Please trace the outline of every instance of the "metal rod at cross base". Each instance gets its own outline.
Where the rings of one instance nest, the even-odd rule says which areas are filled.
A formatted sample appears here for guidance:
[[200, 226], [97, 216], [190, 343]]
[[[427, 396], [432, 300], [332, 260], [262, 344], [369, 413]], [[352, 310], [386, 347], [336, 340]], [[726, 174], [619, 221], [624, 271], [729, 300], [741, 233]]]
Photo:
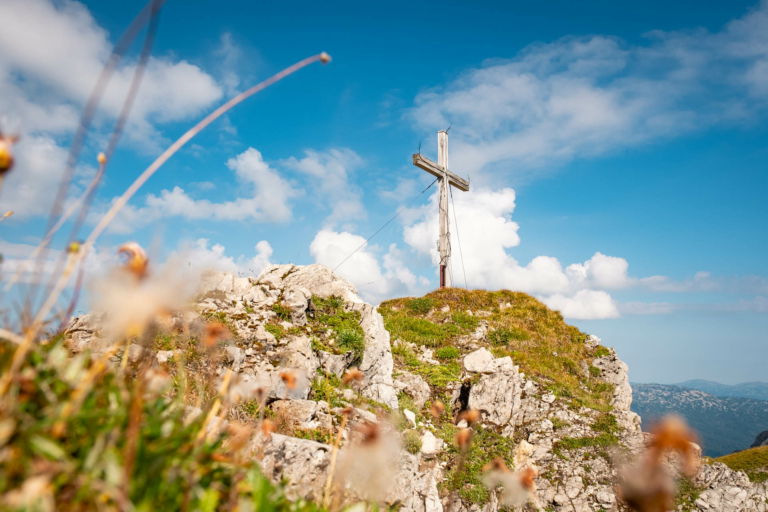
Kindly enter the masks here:
[[449, 210], [449, 187], [453, 186], [461, 191], [469, 191], [469, 182], [449, 171], [448, 160], [448, 132], [442, 129], [438, 134], [438, 160], [437, 164], [419, 154], [413, 154], [413, 164], [438, 178], [439, 184], [439, 229], [438, 250], [440, 258], [439, 265], [440, 288], [450, 287], [452, 282], [451, 268], [450, 264], [451, 252]]

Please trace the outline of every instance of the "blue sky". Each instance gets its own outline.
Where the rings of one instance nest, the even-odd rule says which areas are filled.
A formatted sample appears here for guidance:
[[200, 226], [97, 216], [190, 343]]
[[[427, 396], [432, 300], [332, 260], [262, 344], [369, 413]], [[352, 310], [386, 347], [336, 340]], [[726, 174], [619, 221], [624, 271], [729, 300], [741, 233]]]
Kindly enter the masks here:
[[[766, 379], [768, 311], [766, 168], [768, 77], [768, 5], [751, 2], [597, 3], [576, 6], [571, 2], [471, 3], [275, 3], [170, 1], [164, 6], [152, 59], [129, 125], [86, 224], [86, 231], [160, 151], [227, 98], [307, 56], [326, 50], [335, 59], [327, 66], [313, 65], [251, 98], [196, 137], [150, 180], [102, 237], [88, 270], [95, 277], [112, 263], [115, 247], [127, 240], [139, 241], [158, 263], [176, 255], [194, 267], [214, 266], [249, 274], [269, 263], [338, 263], [432, 181], [409, 161], [417, 149], [436, 160], [436, 130], [450, 127], [450, 167], [455, 173], [472, 178], [472, 191], [453, 193], [469, 287], [518, 289], [537, 296], [572, 322], [618, 349], [634, 381], [676, 382], [697, 377], [732, 383]], [[3, 221], [0, 243], [6, 276], [40, 238], [79, 111], [112, 45], [142, 6], [142, 2], [52, 2], [48, 0], [8, 0], [0, 6], [0, 17], [12, 21], [0, 36], [0, 118], [4, 130], [21, 133], [16, 166], [0, 194], [0, 210], [14, 209], [14, 216]], [[394, 296], [423, 294], [435, 287], [436, 207], [433, 187], [338, 270], [372, 303]], [[70, 201], [82, 191], [95, 172], [95, 155], [104, 146], [138, 57], [139, 39], [109, 89], [79, 167]], [[454, 281], [464, 284], [461, 260], [454, 237]]]

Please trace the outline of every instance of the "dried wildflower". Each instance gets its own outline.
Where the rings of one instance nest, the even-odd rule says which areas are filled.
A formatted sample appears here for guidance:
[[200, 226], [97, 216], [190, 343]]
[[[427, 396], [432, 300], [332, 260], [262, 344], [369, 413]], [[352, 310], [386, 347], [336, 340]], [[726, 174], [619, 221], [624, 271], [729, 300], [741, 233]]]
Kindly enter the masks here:
[[502, 467], [499, 469], [492, 469], [488, 471], [484, 478], [484, 482], [489, 489], [494, 489], [500, 485], [503, 489], [500, 501], [502, 505], [512, 507], [518, 507], [524, 505], [530, 498], [535, 488], [534, 483], [534, 479], [537, 475], [537, 471], [533, 468], [528, 467], [519, 472], [513, 474], [507, 469], [505, 464], [501, 461]]
[[678, 454], [682, 460], [682, 471], [689, 476], [693, 476], [698, 468], [698, 450], [694, 443], [696, 436], [682, 419], [672, 416], [663, 419], [650, 430], [653, 436], [642, 459], [637, 463], [622, 470], [616, 492], [617, 496], [627, 504], [630, 508], [639, 512], [662, 512], [674, 508], [675, 484], [675, 476], [669, 471], [665, 462], [665, 457], [669, 452]]
[[663, 419], [651, 429], [653, 437], [649, 445], [649, 456], [656, 462], [660, 462], [664, 452], [675, 452], [682, 458], [683, 472], [688, 476], [693, 476], [698, 469], [699, 458], [696, 446], [696, 434], [681, 418], [674, 416], [668, 416]]
[[359, 383], [363, 381], [364, 375], [360, 370], [356, 368], [350, 368], [344, 375], [342, 380], [345, 385], [352, 383], [350, 382], [355, 382]]
[[284, 370], [279, 373], [279, 376], [285, 385], [288, 390], [292, 390], [296, 388], [297, 384], [297, 378], [296, 373], [292, 370]]
[[118, 254], [125, 254], [128, 258], [126, 269], [135, 276], [140, 279], [145, 277], [146, 275], [148, 264], [148, 258], [143, 248], [135, 242], [129, 242], [122, 245], [118, 250]]
[[80, 250], [82, 246], [81, 242], [77, 241], [72, 241], [67, 248], [67, 252], [71, 254], [77, 254]]
[[208, 322], [204, 328], [204, 335], [203, 340], [206, 347], [211, 348], [217, 345], [218, 342], [228, 338], [231, 334], [227, 326], [219, 322]]
[[366, 422], [356, 427], [356, 431], [362, 434], [362, 444], [371, 444], [376, 442], [379, 440], [381, 432], [378, 424], [373, 422]]
[[276, 428], [274, 422], [267, 418], [262, 421], [260, 428], [261, 432], [265, 437], [269, 438], [272, 432], [274, 432]]
[[445, 411], [445, 406], [441, 401], [436, 401], [432, 403], [430, 409], [430, 413], [436, 421]]
[[355, 429], [362, 434], [362, 438], [357, 442], [352, 443], [349, 447], [342, 450], [341, 465], [339, 469], [340, 479], [348, 485], [356, 495], [365, 500], [374, 501], [380, 501], [390, 494], [397, 470], [398, 461], [401, 453], [401, 449], [398, 436], [394, 434], [395, 429], [384, 429], [374, 423], [367, 423]]
[[4, 136], [0, 132], [0, 178], [13, 167], [14, 162], [14, 158], [12, 150], [12, 145], [18, 141], [18, 136]]
[[462, 420], [466, 421], [469, 426], [475, 423], [480, 420], [480, 411], [473, 409], [467, 409], [469, 410], [464, 410], [460, 412], [457, 416], [455, 423], [456, 424], [460, 423]]
[[350, 406], [343, 408], [341, 412], [343, 416], [349, 417], [353, 416], [355, 409], [352, 407]]
[[10, 210], [6, 212], [0, 219], [1, 220], [5, 219], [13, 215], [14, 213], [14, 211], [12, 210]]
[[252, 435], [252, 429], [246, 425], [232, 422], [228, 425], [227, 430], [228, 434], [227, 441], [227, 447], [233, 452], [237, 452], [246, 446]]
[[510, 471], [506, 464], [502, 458], [495, 458], [493, 461], [485, 465], [482, 469], [483, 472], [496, 471], [500, 471], [505, 473], [509, 473]]
[[461, 428], [456, 435], [455, 440], [455, 444], [462, 450], [467, 450], [471, 442], [473, 434], [472, 430], [468, 428]]
[[320, 55], [320, 60], [322, 64], [326, 64], [330, 62], [332, 59], [330, 55], [325, 52], [322, 52]]
[[97, 157], [98, 164], [102, 166], [105, 165], [107, 158], [106, 160], [106, 155], [102, 152], [100, 152]]

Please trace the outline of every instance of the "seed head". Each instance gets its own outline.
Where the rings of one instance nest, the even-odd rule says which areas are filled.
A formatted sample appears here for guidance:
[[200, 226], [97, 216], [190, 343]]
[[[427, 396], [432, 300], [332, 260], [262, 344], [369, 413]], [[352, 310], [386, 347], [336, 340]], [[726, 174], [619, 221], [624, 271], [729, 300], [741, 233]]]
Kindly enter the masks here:
[[210, 322], [205, 325], [204, 333], [204, 342], [207, 347], [210, 348], [214, 347], [220, 340], [227, 339], [230, 335], [229, 329], [223, 324], [219, 322]]
[[12, 210], [10, 210], [5, 213], [0, 220], [7, 218], [13, 215], [14, 211]]
[[465, 450], [470, 446], [472, 438], [473, 433], [471, 429], [467, 428], [462, 428], [457, 432], [455, 439], [456, 444], [460, 449]]
[[322, 64], [326, 64], [330, 62], [332, 60], [331, 56], [327, 53], [326, 52], [322, 52], [320, 55], [320, 60]]
[[103, 166], [106, 162], [107, 161], [106, 156], [103, 152], [100, 152], [97, 157], [97, 162], [98, 160], [99, 165]]
[[275, 424], [269, 418], [265, 418], [262, 422], [260, 427], [262, 434], [268, 438], [270, 437], [271, 433], [275, 431]]
[[297, 377], [294, 371], [290, 370], [286, 370], [279, 373], [280, 378], [284, 383], [287, 389], [292, 390], [296, 387], [297, 383]]
[[125, 254], [128, 258], [126, 269], [140, 279], [146, 276], [148, 264], [148, 258], [143, 248], [137, 242], [129, 242], [122, 245], [118, 250], [118, 254]]
[[526, 467], [517, 473], [519, 481], [524, 489], [528, 491], [533, 491], [534, 487], [534, 480], [538, 474], [537, 469], [530, 467]]
[[505, 473], [509, 473], [510, 471], [508, 467], [502, 458], [495, 458], [493, 461], [487, 464], [482, 468], [483, 472], [496, 471], [500, 471]]
[[362, 382], [364, 376], [362, 372], [356, 368], [351, 368], [343, 375], [343, 384], [347, 385], [354, 381], [355, 382]]
[[457, 416], [456, 420], [456, 424], [460, 423], [462, 420], [466, 420], [467, 424], [471, 425], [475, 423], [480, 420], [480, 411], [472, 409], [468, 409], [460, 412]]
[[69, 244], [67, 251], [71, 254], [76, 254], [80, 251], [81, 247], [81, 243], [78, 241], [74, 241]]
[[651, 429], [653, 437], [649, 447], [649, 455], [654, 462], [659, 462], [662, 454], [666, 452], [677, 452], [682, 460], [684, 473], [688, 476], [693, 476], [698, 468], [698, 455], [695, 448], [696, 434], [681, 418], [674, 416], [667, 416]]
[[348, 406], [341, 410], [342, 415], [347, 416], [348, 418], [352, 416], [354, 413], [354, 408], [350, 406]]
[[372, 444], [378, 441], [380, 437], [380, 429], [377, 423], [371, 422], [366, 422], [359, 426], [355, 429], [362, 434], [362, 444]]
[[10, 171], [14, 163], [14, 156], [12, 150], [12, 145], [16, 143], [19, 137], [15, 136], [4, 137], [0, 132], [0, 176], [4, 175], [6, 172]]
[[445, 411], [445, 406], [441, 401], [436, 401], [432, 403], [430, 408], [430, 412], [434, 419], [438, 419]]

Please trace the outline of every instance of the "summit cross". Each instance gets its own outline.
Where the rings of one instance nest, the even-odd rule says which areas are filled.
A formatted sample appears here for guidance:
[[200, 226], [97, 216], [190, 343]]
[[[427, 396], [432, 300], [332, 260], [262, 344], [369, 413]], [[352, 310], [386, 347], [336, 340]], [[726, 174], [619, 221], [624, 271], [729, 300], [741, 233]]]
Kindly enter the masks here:
[[436, 177], [439, 183], [439, 229], [438, 250], [440, 258], [439, 266], [440, 288], [450, 287], [452, 282], [452, 273], [450, 263], [451, 252], [449, 210], [449, 189], [451, 185], [462, 191], [469, 191], [469, 182], [449, 171], [448, 166], [448, 134], [446, 130], [440, 130], [438, 134], [438, 163], [436, 164], [419, 153], [413, 155], [413, 164]]

